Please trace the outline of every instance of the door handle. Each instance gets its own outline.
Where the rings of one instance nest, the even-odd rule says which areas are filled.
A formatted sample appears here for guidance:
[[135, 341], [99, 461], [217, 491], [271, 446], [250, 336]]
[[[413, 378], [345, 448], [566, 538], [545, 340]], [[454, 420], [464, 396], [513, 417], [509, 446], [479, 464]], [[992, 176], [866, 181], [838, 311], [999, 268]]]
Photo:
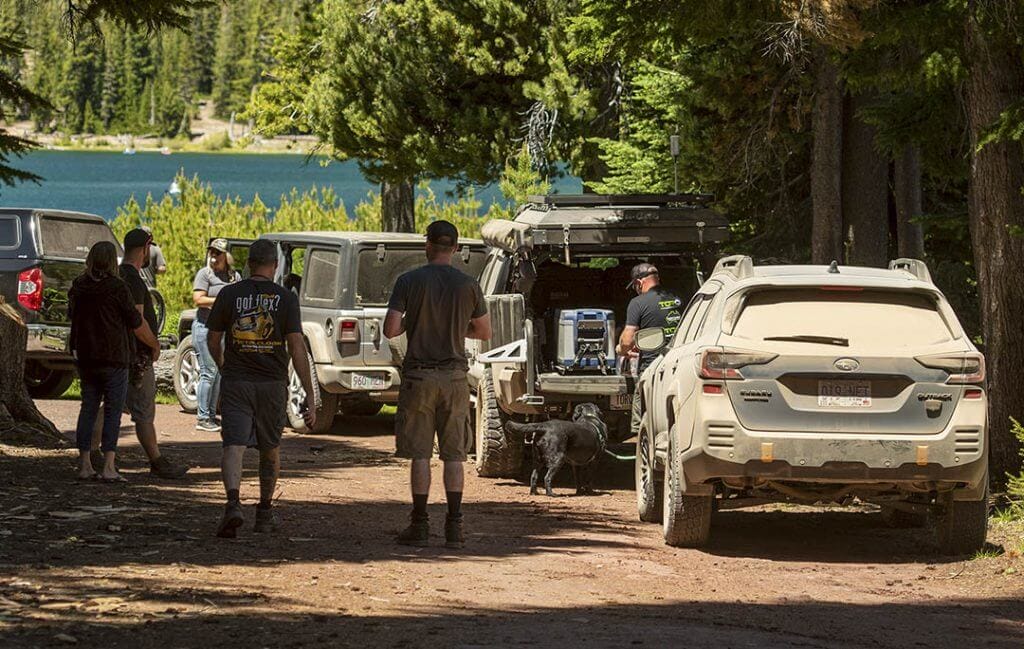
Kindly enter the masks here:
[[381, 328], [379, 320], [374, 319], [370, 322], [371, 338], [375, 351], [379, 351], [381, 346]]

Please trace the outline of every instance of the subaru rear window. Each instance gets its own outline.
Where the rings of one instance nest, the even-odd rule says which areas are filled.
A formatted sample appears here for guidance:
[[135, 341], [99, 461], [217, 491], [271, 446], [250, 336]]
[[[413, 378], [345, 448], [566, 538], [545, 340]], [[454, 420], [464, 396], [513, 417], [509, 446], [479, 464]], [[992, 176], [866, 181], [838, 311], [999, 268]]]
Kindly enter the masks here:
[[106, 223], [94, 221], [44, 215], [40, 220], [40, 231], [43, 254], [49, 257], [58, 257], [84, 260], [93, 244], [102, 241], [110, 241], [120, 248], [112, 231]]
[[12, 215], [0, 215], [0, 249], [14, 249], [20, 247], [20, 220], [18, 216]]
[[892, 291], [865, 289], [788, 288], [757, 291], [748, 295], [736, 321], [731, 335], [756, 341], [800, 337], [846, 339], [850, 347], [884, 350], [925, 346], [948, 341], [955, 337], [933, 298], [924, 294], [906, 291]]

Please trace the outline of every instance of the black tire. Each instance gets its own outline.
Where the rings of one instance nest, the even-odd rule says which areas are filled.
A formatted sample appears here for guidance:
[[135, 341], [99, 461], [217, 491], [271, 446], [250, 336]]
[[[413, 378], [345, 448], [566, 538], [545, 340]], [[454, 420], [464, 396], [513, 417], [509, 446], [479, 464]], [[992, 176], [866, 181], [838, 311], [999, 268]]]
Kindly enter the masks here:
[[704, 545], [709, 541], [714, 496], [687, 496], [683, 490], [683, 479], [681, 461], [675, 451], [673, 439], [670, 432], [664, 484], [663, 511], [663, 533], [666, 544], [676, 547], [696, 548]]
[[316, 422], [312, 430], [307, 428], [300, 412], [300, 406], [305, 400], [306, 396], [296, 373], [292, 367], [289, 368], [289, 397], [286, 410], [290, 427], [297, 432], [319, 434], [327, 433], [331, 431], [338, 408], [338, 395], [324, 391], [320, 387], [314, 361], [308, 350], [306, 355], [310, 370], [312, 386], [315, 393], [316, 413]]
[[351, 416], [368, 417], [377, 415], [383, 406], [381, 402], [375, 402], [368, 399], [357, 399], [359, 400], [342, 401], [340, 408], [343, 415]]
[[985, 547], [988, 521], [988, 493], [986, 488], [985, 497], [978, 501], [954, 501], [951, 492], [942, 496], [942, 512], [934, 518], [934, 527], [940, 552], [945, 555], [966, 555], [975, 553]]
[[639, 519], [644, 522], [657, 523], [662, 522], [664, 489], [661, 481], [657, 480], [657, 475], [654, 454], [654, 442], [645, 425], [641, 425], [636, 444], [635, 481]]
[[175, 354], [173, 379], [175, 394], [183, 411], [192, 414], [196, 414], [198, 407], [197, 386], [199, 377], [198, 357], [192, 342], [192, 338], [189, 334], [177, 346]]
[[889, 527], [900, 529], [921, 528], [926, 526], [928, 521], [927, 514], [918, 513], [887, 507], [883, 507], [881, 512], [883, 519]]
[[502, 413], [497, 403], [494, 391], [491, 369], [486, 367], [478, 387], [476, 417], [476, 470], [481, 477], [502, 478], [515, 478], [519, 477], [523, 461], [524, 450], [523, 440], [508, 435], [503, 425], [507, 419]]
[[27, 361], [25, 365], [24, 380], [27, 389], [31, 397], [35, 399], [50, 399], [57, 398], [63, 395], [73, 382], [76, 373], [72, 370], [61, 370], [49, 369], [34, 361]]

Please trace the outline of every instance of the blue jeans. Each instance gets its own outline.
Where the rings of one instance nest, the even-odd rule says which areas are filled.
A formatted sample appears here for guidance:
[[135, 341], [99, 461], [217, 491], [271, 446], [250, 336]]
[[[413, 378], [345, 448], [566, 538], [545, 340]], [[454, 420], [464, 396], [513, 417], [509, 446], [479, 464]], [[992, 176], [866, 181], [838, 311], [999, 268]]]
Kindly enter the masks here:
[[121, 418], [127, 392], [129, 372], [127, 368], [99, 367], [78, 367], [82, 400], [76, 428], [76, 446], [81, 451], [90, 451], [94, 425], [102, 402], [103, 406], [102, 452], [116, 451], [120, 429]]
[[200, 371], [197, 387], [197, 416], [200, 421], [209, 421], [214, 419], [217, 409], [220, 387], [220, 374], [208, 347], [208, 329], [205, 323], [195, 320], [192, 325], [192, 343], [197, 355]]

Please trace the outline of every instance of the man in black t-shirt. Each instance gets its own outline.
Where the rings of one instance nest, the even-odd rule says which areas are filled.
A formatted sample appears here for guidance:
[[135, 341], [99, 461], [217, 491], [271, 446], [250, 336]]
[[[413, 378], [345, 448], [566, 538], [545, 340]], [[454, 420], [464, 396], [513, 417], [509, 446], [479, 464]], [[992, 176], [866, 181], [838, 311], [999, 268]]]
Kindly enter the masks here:
[[[144, 348], [142, 342], [133, 338], [136, 348], [132, 354], [137, 357], [136, 366], [131, 371], [137, 375], [129, 382], [125, 402], [125, 409], [130, 415], [135, 427], [137, 437], [148, 457], [152, 474], [169, 479], [179, 478], [189, 470], [188, 466], [171, 460], [159, 450], [155, 426], [155, 407], [156, 387], [153, 363], [160, 355], [159, 345], [154, 348]], [[152, 334], [152, 340], [157, 340], [159, 333], [157, 317], [149, 289], [140, 273], [149, 258], [152, 236], [139, 227], [128, 232], [123, 239], [124, 255], [119, 270], [119, 274], [128, 287], [134, 305], [142, 316], [145, 326]]]
[[250, 246], [248, 260], [251, 277], [221, 288], [208, 317], [208, 350], [222, 374], [221, 399], [223, 455], [222, 476], [227, 496], [227, 506], [216, 535], [232, 539], [245, 521], [239, 499], [244, 450], [255, 446], [259, 452], [260, 501], [256, 513], [254, 532], [270, 532], [277, 529], [277, 520], [271, 506], [280, 468], [279, 447], [288, 405], [289, 359], [295, 368], [306, 394], [305, 424], [312, 429], [316, 418], [316, 403], [302, 330], [298, 300], [293, 293], [273, 282], [278, 264], [277, 246], [268, 240], [258, 240]]
[[[642, 329], [659, 327], [663, 329], [666, 342], [674, 335], [681, 319], [682, 302], [679, 298], [661, 286], [658, 270], [652, 263], [639, 263], [632, 269], [630, 287], [637, 292], [637, 296], [632, 299], [628, 305], [626, 321], [616, 351], [619, 357], [635, 353], [635, 333]], [[633, 396], [631, 425], [632, 435], [639, 433], [640, 418], [640, 395], [638, 390]], [[657, 353], [640, 352], [638, 357], [639, 365], [638, 377], [656, 359]]]
[[440, 459], [444, 462], [444, 480], [448, 510], [445, 528], [446, 547], [459, 548], [464, 544], [461, 504], [464, 485], [463, 467], [471, 442], [470, 405], [465, 338], [488, 340], [491, 334], [490, 322], [481, 290], [476, 281], [450, 265], [458, 246], [458, 232], [453, 224], [439, 219], [429, 225], [426, 234], [426, 254], [428, 263], [399, 277], [392, 292], [383, 328], [385, 337], [394, 338], [406, 333], [408, 345], [404, 360], [396, 421], [396, 456], [411, 459], [411, 485], [413, 508], [410, 525], [398, 535], [398, 543], [425, 547], [429, 538], [427, 503], [431, 479], [430, 464], [436, 432]]

